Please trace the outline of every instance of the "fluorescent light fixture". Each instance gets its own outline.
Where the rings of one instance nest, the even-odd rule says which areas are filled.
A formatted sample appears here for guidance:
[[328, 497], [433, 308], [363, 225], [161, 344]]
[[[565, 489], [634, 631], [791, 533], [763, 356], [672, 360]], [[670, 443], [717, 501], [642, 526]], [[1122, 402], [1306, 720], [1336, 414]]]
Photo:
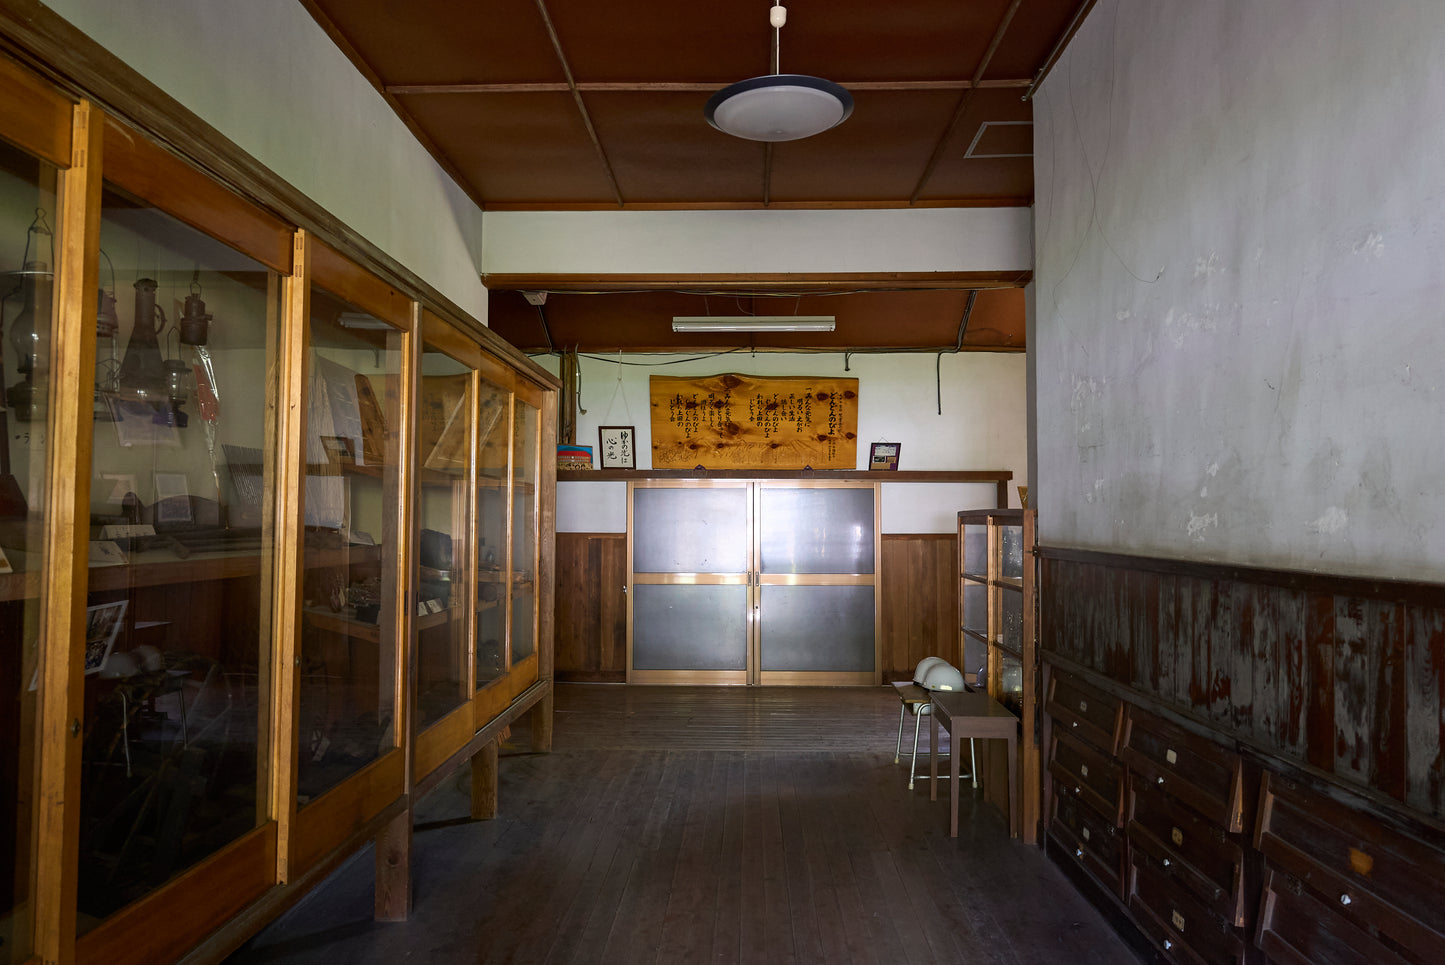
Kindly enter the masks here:
[[382, 320], [361, 312], [341, 312], [338, 318], [338, 322], [341, 327], [353, 330], [373, 330], [378, 331], [395, 330], [393, 326]]
[[835, 316], [773, 316], [746, 315], [742, 316], [673, 316], [672, 331], [677, 332], [830, 332], [835, 329]]

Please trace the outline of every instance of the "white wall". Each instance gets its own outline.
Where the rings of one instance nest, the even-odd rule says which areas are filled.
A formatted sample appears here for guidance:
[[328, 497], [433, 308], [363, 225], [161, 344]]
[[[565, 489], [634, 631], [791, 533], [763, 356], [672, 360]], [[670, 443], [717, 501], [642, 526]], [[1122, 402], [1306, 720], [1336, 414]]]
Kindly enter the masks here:
[[486, 273], [698, 273], [1004, 271], [1031, 269], [1030, 216], [1026, 208], [980, 208], [974, 209], [519, 212], [488, 212], [485, 218], [483, 268]]
[[417, 142], [384, 101], [295, 0], [48, 0], [47, 5], [213, 126], [270, 169], [484, 323], [487, 295], [479, 280], [481, 212]]
[[1441, 307], [1445, 297], [1445, 121], [1445, 5], [1435, 0], [1222, 0], [1200, 4], [1100, 0], [1036, 101], [1038, 481], [1041, 541], [1058, 545], [1420, 579], [1445, 579], [1445, 525], [1439, 481], [1444, 475]]
[[[933, 354], [852, 355], [847, 372], [842, 354], [734, 353], [695, 361], [673, 361], [674, 356], [626, 355], [621, 366], [613, 359], [582, 357], [578, 444], [596, 447], [598, 425], [633, 425], [637, 431], [638, 469], [651, 468], [649, 375], [710, 375], [733, 372], [759, 376], [822, 375], [859, 378], [858, 469], [866, 468], [869, 442], [882, 441], [901, 443], [900, 470], [1011, 470], [1020, 485], [1026, 479], [1025, 360], [1022, 354], [964, 353], [942, 357], [942, 416], [938, 415]], [[882, 517], [884, 533], [954, 532], [958, 510], [995, 506], [995, 485], [991, 484], [889, 484], [884, 486]], [[565, 532], [625, 531], [625, 489], [592, 482], [558, 486], [558, 530]], [[536, 360], [555, 374], [557, 359], [540, 357]], [[1017, 505], [1017, 493], [1010, 487], [1011, 505]]]

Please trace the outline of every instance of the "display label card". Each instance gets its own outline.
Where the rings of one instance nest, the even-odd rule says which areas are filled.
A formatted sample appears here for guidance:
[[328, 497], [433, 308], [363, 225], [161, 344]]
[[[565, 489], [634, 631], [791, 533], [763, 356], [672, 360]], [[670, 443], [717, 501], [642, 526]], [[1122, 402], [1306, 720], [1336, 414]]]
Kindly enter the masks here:
[[100, 540], [110, 540], [129, 539], [156, 536], [154, 526], [148, 524], [114, 524], [101, 527]]
[[125, 565], [128, 561], [125, 554], [115, 542], [107, 540], [89, 541], [89, 566]]

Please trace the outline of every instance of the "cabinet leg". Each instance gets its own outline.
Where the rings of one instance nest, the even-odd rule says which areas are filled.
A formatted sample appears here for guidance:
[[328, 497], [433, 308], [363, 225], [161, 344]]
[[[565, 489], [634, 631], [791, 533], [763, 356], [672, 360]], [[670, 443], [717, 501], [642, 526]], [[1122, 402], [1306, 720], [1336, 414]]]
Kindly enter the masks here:
[[532, 750], [537, 753], [550, 753], [552, 749], [553, 733], [553, 696], [550, 692], [535, 705], [530, 712]]
[[412, 837], [412, 813], [409, 806], [388, 823], [378, 836], [375, 845], [376, 866], [375, 877], [375, 918], [381, 921], [405, 921], [409, 916], [412, 900], [410, 864]]
[[488, 820], [496, 817], [498, 810], [498, 743], [494, 740], [484, 745], [471, 760], [472, 785], [471, 790], [471, 817], [475, 820]]

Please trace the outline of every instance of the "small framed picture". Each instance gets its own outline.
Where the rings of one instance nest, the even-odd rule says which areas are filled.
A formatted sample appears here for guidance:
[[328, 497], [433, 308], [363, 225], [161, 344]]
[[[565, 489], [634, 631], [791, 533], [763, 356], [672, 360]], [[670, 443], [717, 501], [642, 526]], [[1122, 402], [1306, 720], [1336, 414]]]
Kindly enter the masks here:
[[901, 444], [895, 443], [871, 443], [870, 450], [869, 471], [896, 471], [898, 467]]
[[88, 675], [100, 673], [105, 667], [123, 623], [128, 601], [122, 600], [115, 602], [87, 607], [86, 640], [84, 673]]
[[600, 469], [636, 469], [635, 448], [635, 428], [631, 426], [601, 426], [599, 430]]
[[187, 523], [192, 522], [187, 476], [183, 473], [154, 473], [154, 480], [156, 495], [154, 514], [156, 523]]

